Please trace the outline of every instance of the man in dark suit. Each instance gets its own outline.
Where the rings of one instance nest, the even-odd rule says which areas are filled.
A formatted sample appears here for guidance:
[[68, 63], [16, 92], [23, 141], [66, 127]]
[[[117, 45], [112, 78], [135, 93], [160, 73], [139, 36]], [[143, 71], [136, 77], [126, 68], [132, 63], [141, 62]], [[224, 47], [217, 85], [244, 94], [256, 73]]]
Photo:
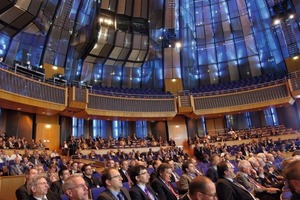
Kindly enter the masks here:
[[211, 199], [217, 199], [216, 188], [214, 183], [208, 178], [204, 176], [198, 176], [192, 180], [189, 185], [189, 192], [184, 195], [180, 200], [197, 200], [202, 199], [200, 200]]
[[217, 166], [217, 168], [219, 179], [217, 182], [216, 187], [217, 192], [219, 200], [256, 200], [256, 199], [248, 190], [238, 183], [235, 180], [234, 168], [227, 162], [225, 161], [221, 161]]
[[83, 178], [85, 181], [89, 189], [100, 187], [103, 185], [100, 178], [95, 176], [92, 176], [93, 172], [92, 168], [90, 164], [84, 164], [81, 169], [81, 170], [83, 174]]
[[51, 191], [52, 191], [59, 194], [60, 195], [64, 194], [62, 187], [63, 183], [70, 175], [70, 173], [68, 169], [67, 168], [63, 168], [61, 169], [60, 169], [58, 173], [59, 177], [59, 180], [56, 181], [52, 183], [50, 187]]
[[65, 180], [62, 187], [65, 194], [68, 196], [69, 200], [89, 200], [88, 193], [89, 195], [89, 191], [83, 178], [79, 175], [71, 175]]
[[161, 161], [159, 160], [153, 160], [152, 165], [154, 170], [153, 171], [150, 175], [150, 184], [156, 177], [157, 179], [157, 170], [161, 163]]
[[149, 175], [146, 167], [142, 165], [135, 165], [131, 170], [131, 179], [133, 183], [133, 185], [130, 190], [129, 192], [132, 200], [158, 200], [158, 196], [155, 193], [151, 186], [149, 185], [148, 184], [150, 177]]
[[28, 188], [30, 191], [31, 195], [29, 196], [29, 200], [41, 200], [39, 199], [45, 200], [43, 199], [52, 200], [61, 200], [60, 196], [57, 194], [49, 190], [49, 186], [47, 181], [45, 177], [44, 176], [36, 175], [38, 176], [34, 176], [30, 182], [28, 184]]
[[101, 200], [131, 200], [131, 198], [127, 189], [123, 187], [122, 178], [118, 170], [114, 168], [108, 168], [103, 171], [101, 178], [101, 179], [106, 189], [102, 192], [100, 194], [98, 198], [96, 199]]
[[29, 194], [27, 187], [27, 183], [30, 181], [31, 181], [32, 178], [38, 174], [38, 171], [36, 169], [32, 168], [33, 169], [29, 169], [26, 173], [25, 176], [26, 181], [25, 184], [18, 188], [15, 193], [16, 195], [17, 200], [24, 200], [28, 199], [30, 195]]
[[217, 182], [218, 178], [217, 166], [220, 161], [220, 157], [216, 154], [215, 154], [211, 156], [210, 161], [210, 166], [207, 171], [206, 174], [207, 177], [209, 178], [215, 183]]
[[168, 164], [167, 163], [163, 163], [158, 167], [157, 171], [158, 177], [151, 182], [151, 185], [154, 190], [158, 195], [159, 200], [177, 200], [179, 197], [178, 191], [170, 184], [170, 180], [172, 171], [172, 167]]
[[122, 177], [123, 181], [122, 179], [122, 182], [128, 182], [131, 186], [131, 182], [132, 182], [130, 177], [128, 169], [129, 165], [128, 161], [126, 160], [122, 160], [120, 163], [120, 167], [119, 172]]

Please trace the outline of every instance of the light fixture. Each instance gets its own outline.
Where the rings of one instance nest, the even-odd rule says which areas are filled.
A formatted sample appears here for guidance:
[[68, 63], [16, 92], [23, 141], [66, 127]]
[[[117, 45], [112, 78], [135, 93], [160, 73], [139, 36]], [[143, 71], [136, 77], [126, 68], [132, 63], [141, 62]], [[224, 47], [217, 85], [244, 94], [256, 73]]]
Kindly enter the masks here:
[[280, 19], [275, 19], [274, 21], [274, 25], [276, 25], [280, 24], [281, 20], [280, 22]]
[[294, 55], [293, 60], [298, 60], [299, 58], [299, 56], [295, 56]]
[[289, 17], [289, 19], [293, 19], [294, 18], [294, 14], [290, 14]]
[[59, 68], [57, 66], [53, 66], [52, 68], [53, 70], [57, 70]]
[[176, 79], [172, 79], [172, 82], [176, 82]]
[[176, 125], [175, 128], [179, 128], [179, 125]]
[[45, 127], [46, 128], [48, 129], [52, 127], [51, 126], [50, 124], [46, 124]]

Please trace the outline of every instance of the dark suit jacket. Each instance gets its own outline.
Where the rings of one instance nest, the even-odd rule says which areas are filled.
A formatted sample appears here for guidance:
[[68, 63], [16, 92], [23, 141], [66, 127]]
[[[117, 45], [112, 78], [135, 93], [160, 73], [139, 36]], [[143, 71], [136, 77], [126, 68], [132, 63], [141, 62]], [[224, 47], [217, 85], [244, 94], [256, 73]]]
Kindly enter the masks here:
[[[177, 200], [177, 198], [172, 192], [160, 178], [157, 178], [152, 181], [151, 186], [158, 195], [158, 199], [161, 200]], [[174, 188], [172, 189], [178, 193], [176, 189]]]
[[[116, 197], [107, 189], [105, 190], [101, 193], [100, 194], [98, 198], [96, 199], [99, 200], [116, 200]], [[123, 187], [120, 189], [123, 194], [123, 195], [125, 198], [125, 200], [131, 200], [131, 198], [129, 194], [129, 193], [126, 188]]]
[[[129, 194], [130, 192], [130, 196], [132, 200], [149, 200], [148, 196], [146, 194], [139, 186], [135, 185], [133, 185], [130, 189]], [[158, 200], [158, 197], [155, 192], [150, 185], [146, 185], [147, 188], [152, 195], [156, 200]]]
[[[123, 171], [124, 170], [120, 169], [119, 172], [123, 179], [122, 182], [129, 182], [128, 178], [127, 177]], [[127, 170], [128, 176], [130, 176], [128, 172]]]
[[15, 193], [17, 200], [25, 200], [29, 199], [29, 195], [30, 196], [27, 189], [27, 185], [25, 184], [23, 185], [17, 189]]
[[89, 177], [83, 175], [83, 178], [87, 184], [89, 189], [98, 187], [99, 185], [99, 187], [103, 186], [101, 179], [98, 177], [94, 177], [92, 176], [91, 178], [87, 178]]
[[239, 187], [229, 180], [222, 178], [221, 177], [218, 181], [217, 180], [216, 189], [218, 197], [219, 200], [253, 200], [253, 198], [247, 190], [240, 187]]
[[218, 174], [216, 169], [212, 166], [210, 166], [207, 171], [206, 174], [207, 177], [211, 179], [214, 183], [216, 183], [218, 179]]
[[55, 192], [53, 193], [58, 193], [60, 195], [64, 194], [63, 189], [62, 191], [62, 186], [63, 184], [61, 180], [57, 180], [59, 181], [52, 182], [51, 186], [50, 187], [51, 191]]
[[[59, 196], [58, 194], [51, 191], [48, 191], [47, 195], [46, 195], [48, 200], [61, 200], [60, 194]], [[30, 195], [29, 198], [29, 200], [35, 200], [37, 199], [32, 196], [34, 195]]]

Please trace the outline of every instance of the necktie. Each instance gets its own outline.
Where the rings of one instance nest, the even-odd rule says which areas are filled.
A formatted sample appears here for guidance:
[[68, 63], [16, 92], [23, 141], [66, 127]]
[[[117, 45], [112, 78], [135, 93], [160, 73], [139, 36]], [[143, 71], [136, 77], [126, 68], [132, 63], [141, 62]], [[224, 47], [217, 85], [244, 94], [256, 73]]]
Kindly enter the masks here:
[[150, 192], [147, 188], [146, 186], [144, 190], [144, 191], [149, 199], [152, 200], [154, 200], [153, 197]]
[[249, 181], [253, 184], [254, 184], [256, 188], [262, 189], [266, 188], [265, 187], [261, 185], [253, 179], [250, 177], [248, 177]]
[[127, 171], [123, 172], [125, 173], [125, 175], [127, 178], [129, 185], [131, 182], [131, 180], [129, 174], [128, 175]]
[[248, 193], [253, 199], [254, 200], [256, 200], [256, 197], [250, 192], [242, 185], [236, 181], [234, 179], [233, 184], [234, 184]]
[[167, 181], [166, 184], [169, 189], [170, 189], [174, 196], [176, 196], [177, 199], [179, 199], [179, 195]]
[[117, 196], [118, 198], [118, 200], [124, 200], [123, 196], [121, 192], [119, 192]]

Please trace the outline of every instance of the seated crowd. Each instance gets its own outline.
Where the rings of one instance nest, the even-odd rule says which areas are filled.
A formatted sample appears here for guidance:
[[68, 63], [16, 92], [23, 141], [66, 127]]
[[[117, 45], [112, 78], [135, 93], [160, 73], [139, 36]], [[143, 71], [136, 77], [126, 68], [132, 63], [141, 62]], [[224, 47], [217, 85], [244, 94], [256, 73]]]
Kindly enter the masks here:
[[[198, 161], [195, 157], [189, 157], [180, 147], [172, 147], [162, 148], [157, 152], [150, 151], [138, 153], [133, 150], [130, 154], [122, 153], [123, 154], [114, 153], [116, 157], [106, 159], [104, 171], [96, 171], [91, 164], [86, 164], [72, 160], [72, 157], [68, 160], [54, 151], [49, 155], [44, 151], [33, 150], [31, 156], [27, 150], [25, 155], [19, 155], [17, 149], [11, 157], [13, 161], [9, 168], [9, 175], [25, 174], [26, 182], [16, 192], [17, 199], [42, 199], [46, 196], [48, 200], [65, 198], [70, 199], [104, 199], [131, 200], [150, 199], [154, 200], [179, 199], [187, 200], [192, 199], [253, 199], [278, 199], [288, 196], [290, 200], [292, 195], [299, 195], [295, 188], [300, 177], [300, 173], [292, 171], [288, 168], [294, 167], [293, 162], [298, 162], [300, 153], [296, 150], [292, 157], [284, 158], [280, 150], [275, 151], [267, 146], [262, 152], [249, 152], [239, 148], [238, 159], [230, 159], [230, 153], [222, 148], [222, 152], [214, 151], [208, 154], [205, 160]], [[286, 172], [294, 175], [283, 174]]]

